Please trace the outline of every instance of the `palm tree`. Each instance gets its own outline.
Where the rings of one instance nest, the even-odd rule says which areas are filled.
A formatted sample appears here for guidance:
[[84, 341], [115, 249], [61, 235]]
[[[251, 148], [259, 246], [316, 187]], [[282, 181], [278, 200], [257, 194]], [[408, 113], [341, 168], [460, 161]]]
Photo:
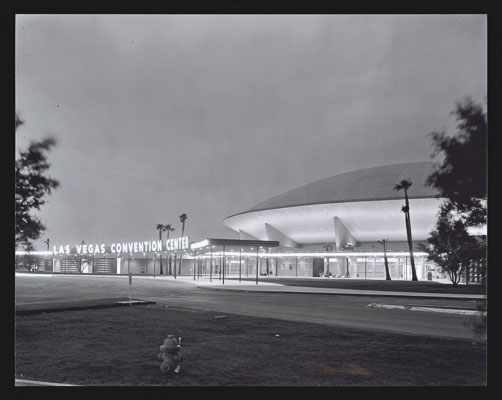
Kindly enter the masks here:
[[415, 267], [413, 252], [413, 244], [411, 227], [410, 216], [410, 209], [408, 196], [406, 191], [412, 186], [412, 182], [408, 180], [403, 180], [394, 186], [394, 190], [404, 190], [405, 198], [405, 205], [401, 209], [405, 214], [405, 220], [407, 235], [408, 244], [410, 255], [410, 261], [412, 272], [412, 281], [416, 281], [418, 280]]
[[181, 235], [183, 238], [184, 234], [185, 222], [187, 219], [187, 215], [188, 214], [184, 213], [179, 216], [181, 224], [182, 224], [182, 235]]
[[[170, 231], [174, 231], [175, 230], [173, 226], [172, 228], [172, 224], [166, 224], [165, 226], [167, 233], [167, 239], [169, 239], [170, 233]], [[171, 263], [171, 255], [169, 255], [168, 262], [168, 274], [170, 275], [172, 274]]]
[[[332, 252], [334, 250], [334, 246], [328, 243], [327, 243], [321, 247], [325, 252]], [[329, 264], [329, 255], [327, 259], [328, 260], [327, 269], [327, 273], [329, 276], [330, 271]]]
[[[187, 215], [188, 214], [184, 213], [179, 216], [181, 224], [182, 224], [182, 235], [181, 235], [183, 238], [184, 234], [185, 222], [187, 219]], [[180, 262], [178, 271], [178, 275], [180, 275], [181, 274], [182, 258], [180, 253]]]
[[388, 240], [389, 239], [382, 239], [382, 241], [378, 240], [378, 243], [383, 245], [384, 253], [384, 260], [386, 275], [386, 280], [391, 280], [391, 277], [389, 272], [388, 261], [386, 251], [386, 244]]
[[[157, 223], [156, 228], [159, 232], [159, 239], [162, 243], [162, 232], [166, 230], [166, 225], [162, 224], [158, 224]], [[160, 270], [159, 274], [161, 275], [163, 274], [162, 257], [162, 251], [160, 254]]]

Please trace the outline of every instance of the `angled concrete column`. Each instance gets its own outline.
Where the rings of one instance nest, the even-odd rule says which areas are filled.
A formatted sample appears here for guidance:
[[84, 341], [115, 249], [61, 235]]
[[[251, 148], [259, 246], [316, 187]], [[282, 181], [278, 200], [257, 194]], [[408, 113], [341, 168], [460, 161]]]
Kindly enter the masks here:
[[282, 246], [296, 248], [301, 248], [301, 245], [296, 242], [281, 232], [271, 225], [267, 223], [265, 223], [267, 238], [269, 240], [279, 241], [280, 245]]
[[351, 233], [345, 226], [338, 217], [334, 217], [335, 237], [336, 250], [342, 249], [347, 243], [351, 243], [352, 245], [356, 246], [358, 243]]
[[242, 240], [259, 240], [258, 238], [242, 230], [239, 230], [239, 238]]

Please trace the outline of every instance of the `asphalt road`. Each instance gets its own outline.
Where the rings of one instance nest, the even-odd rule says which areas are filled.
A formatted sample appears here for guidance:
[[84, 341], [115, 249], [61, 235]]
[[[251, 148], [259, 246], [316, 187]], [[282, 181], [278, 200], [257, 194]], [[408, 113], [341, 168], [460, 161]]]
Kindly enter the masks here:
[[[431, 335], [456, 338], [474, 339], [474, 334], [468, 323], [474, 317], [464, 315], [389, 309], [382, 309], [367, 306], [372, 303], [422, 306], [459, 307], [473, 309], [476, 305], [476, 301], [468, 300], [401, 298], [354, 296], [344, 295], [295, 294], [259, 293], [216, 290], [205, 288], [197, 288], [194, 284], [185, 282], [159, 279], [133, 279], [133, 298], [153, 301], [177, 308], [192, 308], [260, 317], [348, 327], [358, 329], [374, 329], [411, 334]], [[119, 297], [129, 297], [128, 279], [124, 277], [72, 276], [16, 276], [16, 304], [26, 304]]]

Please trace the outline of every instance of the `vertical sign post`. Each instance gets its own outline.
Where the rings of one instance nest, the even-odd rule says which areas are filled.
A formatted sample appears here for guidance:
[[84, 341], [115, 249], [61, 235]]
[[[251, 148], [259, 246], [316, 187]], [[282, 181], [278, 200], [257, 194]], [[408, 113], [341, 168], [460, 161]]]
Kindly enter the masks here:
[[242, 255], [242, 249], [240, 249], [239, 265], [239, 282], [241, 282], [241, 271]]
[[129, 278], [130, 294], [130, 308], [132, 305], [132, 272], [129, 272]]

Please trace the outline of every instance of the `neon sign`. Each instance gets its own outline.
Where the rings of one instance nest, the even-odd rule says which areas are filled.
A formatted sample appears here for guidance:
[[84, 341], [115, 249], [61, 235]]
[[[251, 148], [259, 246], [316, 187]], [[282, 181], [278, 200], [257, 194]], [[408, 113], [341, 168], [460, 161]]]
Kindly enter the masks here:
[[53, 255], [68, 255], [72, 254], [81, 255], [88, 255], [105, 254], [108, 248], [112, 254], [131, 253], [137, 253], [167, 251], [173, 251], [190, 249], [190, 241], [188, 236], [174, 238], [166, 239], [165, 244], [160, 240], [135, 242], [120, 242], [112, 243], [109, 247], [104, 244], [82, 244], [71, 247], [67, 244], [58, 246], [54, 245], [52, 251]]

